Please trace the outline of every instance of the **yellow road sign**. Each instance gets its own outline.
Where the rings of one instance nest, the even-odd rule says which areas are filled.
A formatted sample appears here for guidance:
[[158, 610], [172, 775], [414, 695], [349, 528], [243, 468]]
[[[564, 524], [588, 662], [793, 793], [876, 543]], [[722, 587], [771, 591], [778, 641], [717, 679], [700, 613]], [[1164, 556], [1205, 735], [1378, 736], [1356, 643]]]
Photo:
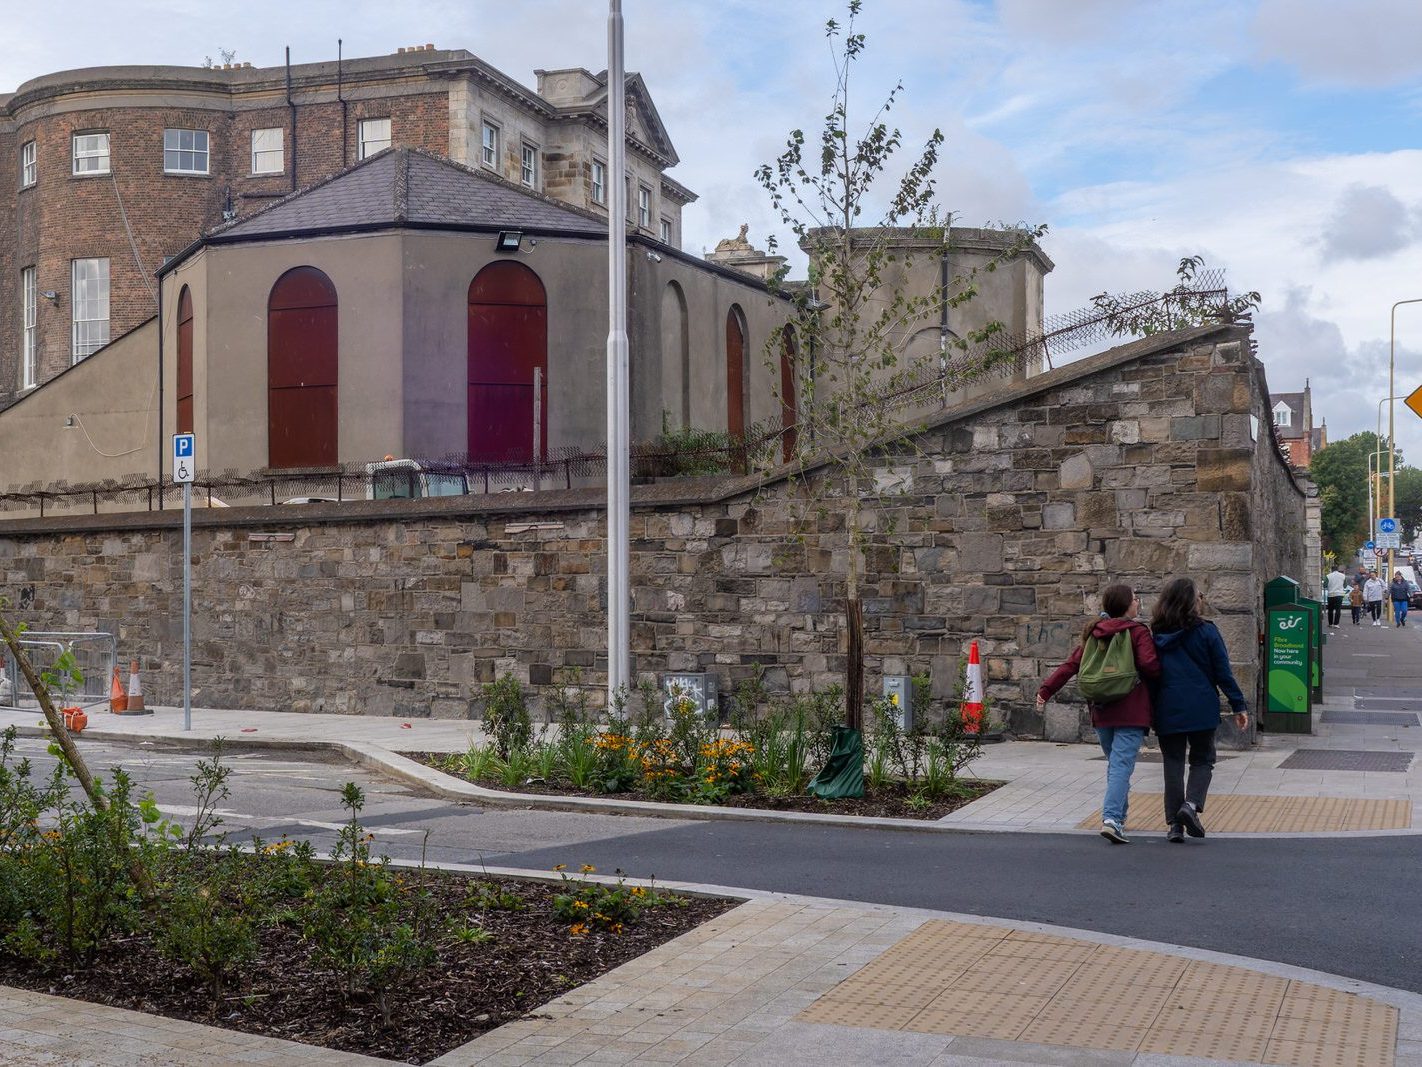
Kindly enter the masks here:
[[1421, 386], [1406, 397], [1404, 401], [1405, 405], [1415, 414], [1422, 418], [1422, 387]]

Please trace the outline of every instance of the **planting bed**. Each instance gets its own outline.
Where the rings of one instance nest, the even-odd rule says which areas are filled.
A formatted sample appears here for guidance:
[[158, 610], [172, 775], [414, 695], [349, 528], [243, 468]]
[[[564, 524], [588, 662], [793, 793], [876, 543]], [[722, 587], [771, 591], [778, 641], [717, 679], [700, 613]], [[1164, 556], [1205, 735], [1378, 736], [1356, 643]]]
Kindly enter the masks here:
[[[896, 782], [874, 790], [867, 786], [864, 797], [823, 800], [810, 794], [774, 795], [756, 792], [732, 794], [717, 802], [723, 807], [932, 821], [941, 818], [1000, 787], [1002, 782], [974, 779], [960, 779], [955, 793], [919, 803], [911, 801], [911, 791], [905, 783]], [[401, 755], [459, 779], [500, 791], [562, 796], [596, 797], [606, 799], [645, 801], [667, 801], [666, 797], [635, 789], [612, 793], [578, 789], [568, 784], [533, 780], [512, 788], [497, 780], [476, 780], [451, 765], [449, 753], [409, 752]]]
[[[475, 925], [488, 933], [488, 940], [471, 944], [451, 936], [439, 940], [437, 964], [403, 980], [391, 1026], [386, 1028], [375, 1004], [358, 1000], [345, 1004], [335, 975], [315, 964], [310, 943], [290, 924], [262, 926], [257, 958], [235, 975], [215, 1011], [203, 986], [188, 969], [161, 956], [152, 940], [140, 932], [103, 949], [91, 965], [44, 968], [0, 953], [0, 983], [53, 994], [335, 1049], [422, 1064], [589, 981], [735, 906], [735, 901], [693, 897], [648, 908], [618, 933], [592, 926], [578, 936], [552, 912], [552, 897], [569, 889], [566, 885], [504, 879], [469, 878], [430, 871], [436, 917], [443, 923]], [[500, 907], [479, 906], [481, 888], [500, 901]], [[419, 875], [408, 870], [400, 875], [412, 882]]]

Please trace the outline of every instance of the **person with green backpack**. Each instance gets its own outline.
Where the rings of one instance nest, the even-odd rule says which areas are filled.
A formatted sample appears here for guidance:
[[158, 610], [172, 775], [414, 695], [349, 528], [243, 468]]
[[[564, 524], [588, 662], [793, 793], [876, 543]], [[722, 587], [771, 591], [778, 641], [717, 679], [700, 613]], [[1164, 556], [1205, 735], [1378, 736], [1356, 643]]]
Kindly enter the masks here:
[[1150, 630], [1136, 619], [1140, 604], [1131, 587], [1120, 583], [1108, 586], [1102, 595], [1102, 616], [1085, 625], [1080, 645], [1041, 685], [1037, 697], [1038, 711], [1075, 675], [1078, 689], [1090, 707], [1091, 721], [1107, 759], [1107, 774], [1101, 835], [1117, 845], [1129, 843], [1124, 831], [1128, 807], [1130, 779], [1152, 715], [1149, 693], [1142, 680], [1156, 680], [1160, 674], [1160, 664]]

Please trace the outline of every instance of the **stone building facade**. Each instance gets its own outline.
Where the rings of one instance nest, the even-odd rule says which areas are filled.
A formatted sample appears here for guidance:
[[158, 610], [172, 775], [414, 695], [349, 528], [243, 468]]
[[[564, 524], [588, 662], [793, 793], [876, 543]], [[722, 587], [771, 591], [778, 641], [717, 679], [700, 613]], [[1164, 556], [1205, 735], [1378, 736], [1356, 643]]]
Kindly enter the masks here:
[[[870, 685], [881, 675], [930, 671], [938, 698], [949, 698], [968, 642], [979, 641], [994, 711], [1021, 735], [1074, 741], [1085, 729], [1084, 707], [1068, 700], [1038, 715], [1031, 699], [1040, 680], [1070, 649], [1106, 583], [1124, 579], [1140, 591], [1146, 610], [1169, 577], [1188, 573], [1200, 581], [1250, 698], [1258, 681], [1261, 582], [1277, 573], [1298, 575], [1305, 565], [1305, 497], [1268, 429], [1268, 389], [1241, 327], [1200, 327], [1125, 345], [947, 411], [877, 460], [864, 593]], [[543, 693], [575, 675], [596, 686], [605, 667], [602, 493], [575, 490], [499, 496], [201, 513], [194, 521], [195, 682], [197, 705], [460, 717], [479, 713], [479, 685], [507, 672]], [[760, 669], [773, 689], [803, 691], [841, 680], [845, 658], [839, 610], [847, 542], [829, 471], [810, 473], [829, 482], [816, 500], [782, 478], [669, 481], [636, 489], [631, 525], [634, 665], [642, 679], [670, 671], [713, 671], [726, 689]], [[161, 513], [9, 522], [0, 527], [0, 571], [21, 619], [39, 629], [106, 630], [118, 634], [121, 658], [141, 657], [152, 701], [175, 703], [180, 672], [180, 529], [175, 516]]]
[[[33, 79], [0, 99], [0, 258], [0, 405], [44, 382], [108, 339], [116, 339], [156, 314], [155, 272], [205, 231], [328, 176], [390, 144], [437, 152], [588, 210], [605, 213], [606, 80], [583, 70], [538, 71], [538, 90], [527, 88], [463, 50], [424, 46], [385, 56], [280, 67], [103, 67], [60, 72]], [[678, 159], [643, 80], [629, 75], [628, 181], [634, 229], [646, 237], [675, 245], [681, 240], [681, 208], [696, 196], [665, 173]], [[646, 191], [646, 215], [637, 215], [642, 190]], [[594, 180], [597, 166], [603, 170], [602, 196]]]

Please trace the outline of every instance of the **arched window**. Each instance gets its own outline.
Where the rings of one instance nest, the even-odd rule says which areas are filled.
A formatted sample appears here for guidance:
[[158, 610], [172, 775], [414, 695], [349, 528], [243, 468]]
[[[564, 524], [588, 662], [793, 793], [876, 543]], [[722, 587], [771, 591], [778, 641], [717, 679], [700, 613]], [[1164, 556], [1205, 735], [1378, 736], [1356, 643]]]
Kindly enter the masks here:
[[787, 324], [783, 330], [781, 338], [780, 369], [780, 391], [782, 427], [782, 459], [787, 463], [793, 459], [796, 451], [798, 414], [797, 395], [797, 341], [793, 326]]
[[746, 331], [744, 314], [738, 305], [733, 304], [728, 312], [726, 322], [726, 380], [727, 402], [727, 433], [734, 437], [742, 437], [745, 432], [745, 406], [747, 363], [745, 356], [746, 344]]
[[[483, 268], [471, 282], [468, 300], [468, 455], [472, 462], [531, 462], [535, 457], [535, 443], [539, 458], [547, 454], [548, 403], [546, 293], [538, 275], [522, 263], [502, 259]], [[536, 440], [534, 430], [535, 411], [538, 429]]]
[[268, 384], [269, 466], [274, 468], [335, 465], [338, 461], [338, 367], [337, 292], [328, 277], [315, 267], [304, 266], [291, 269], [280, 277], [270, 291], [268, 313]]
[[193, 339], [194, 317], [192, 300], [189, 287], [184, 285], [179, 294], [177, 325], [177, 343], [176, 432], [189, 433], [194, 431]]
[[682, 427], [691, 426], [691, 374], [689, 340], [689, 320], [684, 292], [677, 282], [671, 280], [664, 289], [661, 308], [662, 354], [664, 379], [668, 386], [663, 398], [663, 405], [669, 408], [672, 403], [678, 403]]

